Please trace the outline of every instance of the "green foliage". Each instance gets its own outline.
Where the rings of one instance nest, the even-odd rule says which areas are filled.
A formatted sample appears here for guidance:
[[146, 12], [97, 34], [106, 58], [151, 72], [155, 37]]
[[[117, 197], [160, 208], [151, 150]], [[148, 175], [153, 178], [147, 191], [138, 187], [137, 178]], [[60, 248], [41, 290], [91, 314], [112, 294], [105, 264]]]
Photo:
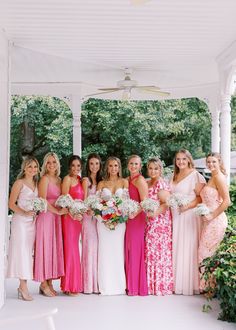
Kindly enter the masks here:
[[[63, 167], [66, 167], [67, 158], [72, 152], [72, 114], [65, 102], [56, 98], [36, 96], [12, 96], [11, 115], [11, 136], [10, 159], [10, 184], [12, 184], [19, 172], [23, 154], [27, 153], [37, 157], [40, 163], [42, 163], [42, 159], [45, 154], [50, 151], [53, 151], [57, 153], [62, 162]], [[28, 152], [23, 151], [23, 145], [25, 137], [24, 125], [26, 121], [30, 128], [30, 138], [27, 145]]]
[[171, 100], [159, 102], [155, 101], [126, 102], [90, 99], [83, 104], [82, 115], [82, 134], [83, 156], [85, 156], [91, 151], [99, 152], [102, 158], [104, 159], [111, 155], [115, 155], [121, 159], [123, 166], [125, 166], [128, 156], [132, 154], [139, 154], [145, 163], [151, 156], [160, 156], [167, 166], [172, 164], [174, 153], [180, 148], [184, 147], [190, 150], [194, 157], [203, 157], [210, 149], [210, 117], [205, 103], [196, 99]]
[[205, 267], [204, 278], [208, 284], [207, 293], [208, 298], [216, 296], [220, 303], [221, 311], [219, 319], [226, 321], [232, 322], [236, 322], [236, 216], [229, 215], [228, 220], [229, 218], [229, 224], [224, 239], [217, 250], [213, 257], [205, 259], [203, 262], [203, 266]]
[[232, 216], [236, 214], [236, 184], [231, 184], [229, 192], [230, 192], [231, 205], [228, 209], [227, 213]]

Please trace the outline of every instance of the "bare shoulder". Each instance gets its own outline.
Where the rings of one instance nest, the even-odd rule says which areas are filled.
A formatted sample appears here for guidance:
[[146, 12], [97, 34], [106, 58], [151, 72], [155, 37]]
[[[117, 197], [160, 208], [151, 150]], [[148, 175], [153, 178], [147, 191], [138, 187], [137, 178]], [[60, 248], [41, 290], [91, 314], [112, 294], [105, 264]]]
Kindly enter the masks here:
[[88, 186], [90, 182], [89, 183], [89, 178], [87, 177], [83, 177], [82, 180], [82, 185], [84, 186]]
[[48, 184], [49, 182], [49, 180], [47, 176], [45, 175], [43, 176], [42, 176], [39, 182], [40, 185], [44, 184]]
[[97, 188], [97, 190], [100, 190], [104, 188], [104, 181], [103, 180], [99, 182]]
[[224, 185], [224, 186], [227, 185], [226, 178], [224, 174], [220, 172], [221, 173], [218, 173], [215, 177], [214, 175], [213, 180], [217, 188], [218, 187]]
[[137, 184], [138, 183], [147, 185], [147, 182], [145, 178], [141, 175], [135, 180]]
[[17, 179], [14, 183], [12, 187], [12, 189], [16, 189], [20, 190], [23, 186], [23, 180], [21, 179]]
[[129, 184], [127, 179], [126, 178], [122, 178], [122, 184], [124, 188], [128, 188], [128, 186]]
[[67, 184], [71, 183], [71, 177], [68, 175], [66, 175], [63, 180], [63, 183], [69, 183]]

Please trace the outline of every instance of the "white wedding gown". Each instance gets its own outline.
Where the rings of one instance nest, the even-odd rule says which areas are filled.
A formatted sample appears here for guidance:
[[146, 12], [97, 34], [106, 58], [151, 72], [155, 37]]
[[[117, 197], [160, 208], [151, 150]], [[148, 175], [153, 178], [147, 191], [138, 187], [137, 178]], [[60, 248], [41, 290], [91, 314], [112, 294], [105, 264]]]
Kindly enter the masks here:
[[[98, 237], [98, 282], [99, 290], [102, 295], [114, 295], [125, 294], [126, 287], [126, 283], [124, 263], [124, 238], [126, 226], [125, 223], [118, 224], [114, 230], [109, 230], [102, 222], [101, 217], [98, 217], [97, 225]], [[102, 193], [108, 195], [112, 195], [111, 191], [107, 188], [103, 188]], [[115, 195], [121, 196], [123, 194], [123, 190], [124, 189], [120, 188], [116, 191]]]

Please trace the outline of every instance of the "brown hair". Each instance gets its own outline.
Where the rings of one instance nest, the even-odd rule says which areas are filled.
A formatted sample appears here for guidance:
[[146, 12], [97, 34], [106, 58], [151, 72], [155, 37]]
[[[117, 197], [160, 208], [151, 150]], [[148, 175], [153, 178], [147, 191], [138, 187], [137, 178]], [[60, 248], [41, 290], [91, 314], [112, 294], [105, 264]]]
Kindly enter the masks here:
[[219, 162], [220, 169], [223, 174], [226, 175], [227, 175], [226, 170], [224, 166], [222, 158], [220, 153], [216, 152], [213, 152], [209, 153], [206, 157], [206, 161], [208, 157], [215, 157]]
[[178, 172], [179, 174], [179, 169], [176, 164], [176, 158], [178, 153], [182, 153], [185, 154], [185, 155], [188, 159], [188, 167], [191, 168], [195, 168], [195, 167], [191, 153], [187, 150], [185, 149], [181, 149], [179, 150], [175, 153], [174, 160], [174, 170], [173, 181], [175, 181], [177, 177]]
[[88, 178], [90, 183], [90, 188], [92, 184], [91, 173], [89, 165], [90, 160], [93, 158], [97, 159], [99, 162], [100, 167], [96, 175], [96, 183], [98, 184], [102, 179], [102, 162], [100, 156], [96, 153], [90, 153], [88, 156], [86, 164], [86, 174]]
[[119, 169], [118, 177], [122, 178], [122, 173], [121, 162], [119, 158], [112, 156], [111, 156], [106, 160], [104, 168], [104, 180], [108, 180], [110, 176], [108, 172], [108, 168], [110, 160], [111, 161], [116, 161], [118, 163]]

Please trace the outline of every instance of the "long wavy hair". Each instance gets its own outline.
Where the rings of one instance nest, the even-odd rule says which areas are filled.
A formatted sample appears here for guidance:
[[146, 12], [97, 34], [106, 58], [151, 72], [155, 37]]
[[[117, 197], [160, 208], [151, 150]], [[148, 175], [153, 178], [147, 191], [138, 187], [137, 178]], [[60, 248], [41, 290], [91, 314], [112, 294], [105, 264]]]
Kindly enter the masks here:
[[24, 158], [21, 165], [21, 169], [19, 175], [18, 173], [17, 179], [21, 179], [25, 178], [25, 171], [26, 167], [27, 167], [33, 162], [35, 162], [38, 168], [38, 172], [37, 173], [33, 178], [34, 183], [37, 184], [39, 177], [39, 173], [40, 169], [38, 161], [35, 157], [31, 156], [28, 156]]
[[47, 167], [48, 158], [50, 157], [54, 157], [55, 160], [57, 165], [57, 169], [55, 174], [59, 177], [60, 175], [61, 170], [60, 167], [60, 162], [58, 157], [56, 153], [52, 152], [48, 152], [50, 153], [47, 153], [44, 157], [42, 166], [40, 174], [41, 177], [47, 174], [48, 172], [46, 167]]
[[214, 157], [219, 161], [220, 171], [226, 176], [227, 176], [226, 169], [225, 169], [221, 154], [217, 152], [213, 152], [209, 153], [206, 157], [206, 161], [208, 157]]
[[174, 166], [174, 170], [173, 181], [175, 181], [177, 177], [177, 175], [179, 172], [180, 171], [176, 164], [176, 162], [177, 154], [181, 153], [185, 154], [186, 158], [187, 156], [188, 162], [188, 167], [191, 168], [195, 168], [195, 167], [192, 155], [191, 154], [188, 150], [184, 149], [182, 149], [178, 150], [175, 154], [174, 161], [173, 160]]
[[73, 155], [69, 158], [68, 162], [69, 174], [70, 174], [73, 161], [76, 160], [78, 160], [80, 162], [81, 170], [82, 172], [82, 164], [83, 166], [82, 162], [82, 158], [81, 160], [80, 156], [76, 155]]
[[159, 167], [160, 171], [160, 176], [162, 176], [163, 172], [163, 164], [161, 160], [157, 157], [152, 157], [154, 158], [150, 158], [147, 163], [147, 171], [149, 166], [152, 162], [153, 163], [155, 164]]
[[96, 174], [96, 183], [98, 184], [102, 179], [102, 162], [100, 156], [96, 153], [90, 153], [88, 156], [86, 164], [86, 176], [88, 177], [90, 184], [90, 188], [92, 184], [91, 172], [89, 163], [92, 158], [98, 159], [100, 167], [97, 173]]
[[118, 176], [120, 178], [122, 178], [122, 171], [121, 162], [119, 158], [112, 156], [111, 156], [106, 160], [104, 168], [104, 180], [109, 180], [110, 175], [109, 174], [108, 169], [110, 160], [111, 161], [116, 161], [118, 164], [119, 169]]

